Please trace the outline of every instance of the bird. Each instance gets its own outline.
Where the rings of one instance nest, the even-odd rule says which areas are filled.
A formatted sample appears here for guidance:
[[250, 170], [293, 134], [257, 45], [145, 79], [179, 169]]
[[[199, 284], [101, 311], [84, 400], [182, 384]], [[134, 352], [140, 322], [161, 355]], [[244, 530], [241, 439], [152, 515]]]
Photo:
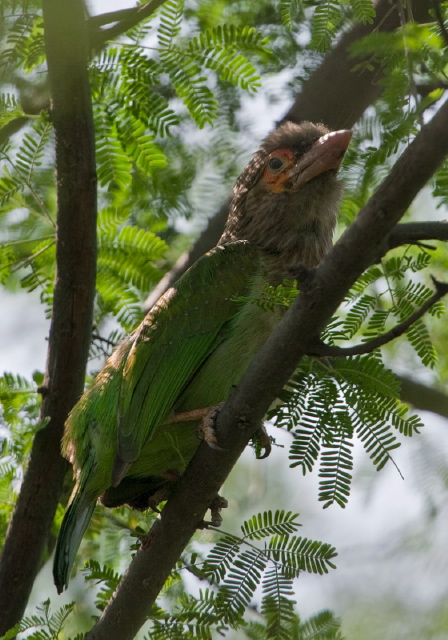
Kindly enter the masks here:
[[73, 465], [76, 483], [59, 532], [53, 568], [54, 581], [59, 594], [66, 588], [77, 551], [99, 497], [105, 506], [113, 507], [126, 503], [137, 509], [153, 508], [168, 495], [170, 486], [180, 477], [199, 445], [198, 424], [228, 397], [243, 375], [255, 354], [281, 319], [286, 309], [279, 305], [267, 309], [258, 303], [267, 286], [280, 286], [298, 264], [308, 270], [315, 268], [331, 247], [343, 185], [337, 175], [351, 137], [351, 130], [330, 131], [322, 124], [305, 121], [300, 123], [284, 122], [267, 135], [236, 182], [225, 228], [217, 246], [203, 256], [158, 300], [137, 329], [116, 348], [90, 388], [84, 393], [67, 418], [62, 444], [62, 453]]

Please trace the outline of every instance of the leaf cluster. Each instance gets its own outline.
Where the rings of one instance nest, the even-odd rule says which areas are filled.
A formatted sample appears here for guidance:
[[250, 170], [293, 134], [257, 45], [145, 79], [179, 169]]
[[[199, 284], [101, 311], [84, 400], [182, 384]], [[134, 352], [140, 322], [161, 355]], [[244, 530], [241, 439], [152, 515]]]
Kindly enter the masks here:
[[[330, 545], [294, 535], [299, 527], [298, 514], [281, 511], [267, 511], [256, 515], [243, 523], [240, 536], [219, 532], [219, 541], [205, 558], [195, 552], [181, 560], [166, 584], [160, 600], [151, 613], [149, 639], [188, 638], [212, 639], [214, 631], [222, 635], [231, 628], [240, 629], [249, 637], [276, 638], [304, 638], [311, 628], [322, 633], [322, 638], [338, 638], [338, 623], [329, 612], [318, 615], [303, 623], [294, 611], [293, 582], [302, 571], [321, 574], [334, 567], [335, 548]], [[86, 569], [88, 579], [104, 583], [97, 596], [97, 607], [103, 608], [120, 578], [118, 574], [94, 561], [90, 561]], [[181, 585], [181, 572], [186, 569], [200, 580], [210, 583], [208, 587], [200, 590], [197, 596], [185, 593]], [[246, 616], [259, 585], [261, 588], [261, 600], [256, 624]]]
[[[186, 552], [173, 571], [149, 617], [149, 639], [197, 639], [211, 640], [216, 634], [225, 635], [231, 629], [238, 629], [249, 638], [294, 638], [301, 640], [310, 637], [311, 630], [318, 637], [339, 640], [339, 623], [330, 612], [322, 612], [302, 622], [294, 609], [294, 581], [303, 571], [322, 574], [334, 567], [335, 549], [331, 545], [295, 535], [301, 525], [297, 522], [298, 514], [281, 511], [267, 511], [253, 516], [241, 525], [241, 535], [232, 535], [212, 528], [207, 535], [218, 535], [219, 540], [206, 556], [201, 552]], [[121, 579], [121, 574], [91, 558], [84, 568], [86, 579], [99, 585], [96, 595], [96, 607], [102, 612]], [[185, 591], [181, 573], [186, 570], [201, 581], [209, 583], [206, 588], [200, 588], [196, 596]], [[138, 524], [134, 534], [140, 536], [145, 533]], [[49, 602], [40, 606], [49, 608]]]
[[[65, 625], [67, 619], [73, 610], [75, 604], [74, 602], [63, 605], [60, 609], [53, 613], [51, 611], [51, 601], [48, 599], [36, 607], [37, 613], [34, 615], [24, 617], [21, 621], [0, 638], [0, 640], [14, 640], [18, 633], [22, 633], [27, 632], [26, 637], [32, 640], [58, 640]], [[72, 640], [80, 640], [79, 637]]]
[[312, 470], [319, 460], [319, 500], [327, 507], [334, 503], [345, 508], [349, 496], [353, 466], [353, 440], [355, 436], [360, 440], [376, 468], [381, 469], [392, 457], [392, 451], [400, 445], [396, 433], [411, 437], [423, 426], [419, 418], [408, 413], [408, 408], [399, 399], [399, 385], [393, 373], [384, 366], [377, 352], [367, 355], [321, 362], [311, 359], [306, 360], [288, 384], [281, 397], [285, 404], [273, 417], [276, 425], [291, 430], [294, 438], [290, 448], [291, 467], [300, 467], [304, 475]]
[[[355, 436], [360, 441], [377, 469], [381, 469], [392, 457], [393, 450], [400, 446], [398, 435], [411, 436], [422, 427], [421, 421], [400, 401], [400, 386], [395, 376], [384, 364], [378, 350], [363, 356], [328, 359], [305, 358], [281, 395], [283, 407], [272, 409], [269, 415], [277, 426], [286, 428], [293, 432], [294, 439], [290, 448], [291, 466], [301, 468], [304, 474], [311, 471], [319, 464], [319, 498], [326, 508], [335, 502], [344, 508], [348, 499], [353, 472], [353, 443]], [[426, 301], [432, 292], [424, 283], [412, 279], [411, 274], [418, 274], [428, 267], [429, 256], [426, 250], [417, 250], [412, 253], [401, 251], [367, 270], [355, 284], [346, 299], [346, 306], [327, 328], [322, 337], [330, 344], [346, 343], [361, 335], [364, 342], [378, 336], [409, 316]], [[435, 350], [424, 321], [417, 321], [406, 332], [407, 340], [425, 366], [434, 366], [436, 361]], [[438, 304], [430, 312], [438, 317], [445, 310]]]
[[42, 376], [39, 372], [35, 372], [33, 382], [20, 375], [5, 373], [0, 377], [0, 516], [0, 542], [2, 542], [10, 519], [17, 495], [17, 491], [29, 456], [32, 439], [37, 431], [44, 426], [39, 416], [40, 404], [40, 399], [36, 392], [36, 383], [41, 384]]

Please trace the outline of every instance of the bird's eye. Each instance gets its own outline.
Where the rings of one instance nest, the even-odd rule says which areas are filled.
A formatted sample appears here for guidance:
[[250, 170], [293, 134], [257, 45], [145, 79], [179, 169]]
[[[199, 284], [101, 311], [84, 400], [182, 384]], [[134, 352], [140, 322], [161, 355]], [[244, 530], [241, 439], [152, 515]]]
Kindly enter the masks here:
[[278, 157], [273, 156], [275, 157], [271, 157], [268, 163], [269, 169], [272, 171], [276, 172], [280, 171], [283, 167], [284, 166], [284, 162], [285, 161]]

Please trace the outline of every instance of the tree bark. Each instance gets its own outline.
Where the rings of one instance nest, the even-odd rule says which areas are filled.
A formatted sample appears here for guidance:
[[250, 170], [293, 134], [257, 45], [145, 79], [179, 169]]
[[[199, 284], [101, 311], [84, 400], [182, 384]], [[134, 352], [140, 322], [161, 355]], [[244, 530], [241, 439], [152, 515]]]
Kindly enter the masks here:
[[22, 618], [36, 576], [39, 569], [69, 464], [60, 455], [60, 444], [64, 423], [69, 411], [83, 390], [92, 325], [92, 313], [95, 288], [96, 250], [96, 178], [93, 119], [87, 70], [88, 52], [83, 1], [79, 0], [43, 0], [46, 51], [52, 98], [51, 116], [55, 127], [58, 211], [57, 216], [56, 282], [41, 413], [42, 419], [49, 419], [48, 424], [36, 434], [26, 472], [9, 527], [0, 563], [0, 634], [4, 633]]
[[424, 411], [430, 411], [448, 419], [448, 396], [441, 391], [411, 379], [405, 376], [398, 376], [401, 386], [401, 398], [410, 404], [416, 409]]

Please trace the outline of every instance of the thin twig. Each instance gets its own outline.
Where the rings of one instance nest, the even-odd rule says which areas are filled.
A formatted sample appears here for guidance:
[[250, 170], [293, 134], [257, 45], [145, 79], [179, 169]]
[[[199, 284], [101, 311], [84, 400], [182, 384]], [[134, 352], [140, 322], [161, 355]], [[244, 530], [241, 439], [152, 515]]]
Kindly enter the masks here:
[[367, 342], [351, 347], [344, 348], [333, 345], [328, 345], [321, 342], [311, 348], [308, 355], [323, 357], [345, 357], [365, 354], [369, 353], [402, 335], [418, 320], [437, 302], [448, 293], [448, 283], [442, 283], [432, 277], [436, 290], [433, 295], [418, 309], [405, 320], [397, 325], [389, 331]]
[[46, 251], [55, 244], [54, 240], [32, 255], [9, 263], [0, 268], [0, 270], [9, 269], [7, 268], [15, 267], [18, 269], [23, 267], [30, 263], [37, 257]]
[[129, 18], [129, 17], [134, 15], [139, 6], [135, 6], [137, 7], [132, 7], [115, 11], [100, 14], [90, 17], [88, 21], [90, 26], [96, 28], [103, 26], [107, 24], [115, 23]]
[[104, 337], [98, 334], [94, 333], [92, 335], [92, 340], [97, 340], [106, 344], [112, 347], [116, 347], [117, 346], [117, 342], [115, 342]]

